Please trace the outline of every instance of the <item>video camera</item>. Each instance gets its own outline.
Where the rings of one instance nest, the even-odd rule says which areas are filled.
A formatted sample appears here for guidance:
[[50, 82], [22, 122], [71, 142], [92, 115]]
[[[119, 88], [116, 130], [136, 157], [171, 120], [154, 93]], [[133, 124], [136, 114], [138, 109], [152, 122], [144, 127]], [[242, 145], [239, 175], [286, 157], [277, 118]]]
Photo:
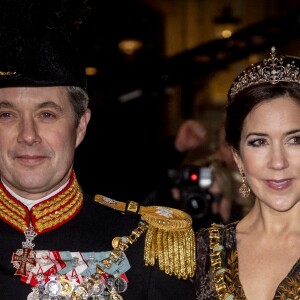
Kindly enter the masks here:
[[213, 194], [209, 192], [209, 189], [213, 183], [214, 178], [212, 169], [208, 166], [203, 166], [187, 165], [177, 170], [173, 169], [168, 171], [168, 177], [172, 186], [177, 187], [180, 191], [180, 203], [179, 208], [185, 211], [190, 214], [193, 219], [193, 221], [197, 221], [205, 219], [211, 219], [212, 217], [211, 206], [213, 202], [221, 200], [222, 196], [221, 194]]

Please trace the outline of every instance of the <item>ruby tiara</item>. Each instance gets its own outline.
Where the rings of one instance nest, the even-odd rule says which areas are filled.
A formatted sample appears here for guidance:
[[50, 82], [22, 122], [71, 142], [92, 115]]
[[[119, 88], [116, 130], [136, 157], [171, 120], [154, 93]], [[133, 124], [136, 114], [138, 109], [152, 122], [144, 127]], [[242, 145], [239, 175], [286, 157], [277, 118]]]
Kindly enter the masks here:
[[267, 59], [265, 59], [260, 63], [255, 65], [253, 64], [239, 75], [233, 83], [229, 93], [229, 97], [232, 98], [238, 93], [244, 89], [250, 86], [256, 85], [262, 83], [270, 83], [275, 84], [279, 82], [295, 82], [300, 84], [300, 72], [299, 67], [296, 66], [294, 60], [289, 60], [291, 61], [285, 63], [285, 57], [276, 57], [276, 50], [273, 46], [270, 53], [271, 57]]

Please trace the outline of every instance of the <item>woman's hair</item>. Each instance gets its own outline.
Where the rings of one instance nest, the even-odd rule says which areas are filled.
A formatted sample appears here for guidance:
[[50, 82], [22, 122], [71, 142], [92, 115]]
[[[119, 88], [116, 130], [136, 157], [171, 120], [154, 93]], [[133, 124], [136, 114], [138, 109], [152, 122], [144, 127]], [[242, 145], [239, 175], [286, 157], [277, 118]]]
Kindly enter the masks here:
[[243, 127], [244, 121], [248, 114], [259, 104], [265, 101], [270, 101], [279, 97], [289, 97], [293, 99], [297, 103], [300, 105], [300, 83], [292, 82], [277, 82], [276, 84], [268, 83], [264, 83], [251, 86], [246, 88], [242, 90], [234, 96], [234, 98], [229, 101], [226, 109], [225, 130], [226, 136], [226, 140], [235, 150], [239, 151], [240, 140]]

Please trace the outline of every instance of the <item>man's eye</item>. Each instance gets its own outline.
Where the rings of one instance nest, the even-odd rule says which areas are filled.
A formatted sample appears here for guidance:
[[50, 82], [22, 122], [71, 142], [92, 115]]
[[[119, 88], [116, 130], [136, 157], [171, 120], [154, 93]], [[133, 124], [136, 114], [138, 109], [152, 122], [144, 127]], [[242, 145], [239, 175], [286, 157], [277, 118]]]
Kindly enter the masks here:
[[0, 114], [0, 118], [7, 118], [11, 117], [11, 113], [5, 112], [1, 113]]
[[48, 112], [43, 112], [42, 114], [43, 118], [54, 118], [54, 115], [52, 113]]
[[292, 137], [289, 141], [290, 143], [295, 144], [300, 144], [300, 136], [294, 136], [296, 137]]

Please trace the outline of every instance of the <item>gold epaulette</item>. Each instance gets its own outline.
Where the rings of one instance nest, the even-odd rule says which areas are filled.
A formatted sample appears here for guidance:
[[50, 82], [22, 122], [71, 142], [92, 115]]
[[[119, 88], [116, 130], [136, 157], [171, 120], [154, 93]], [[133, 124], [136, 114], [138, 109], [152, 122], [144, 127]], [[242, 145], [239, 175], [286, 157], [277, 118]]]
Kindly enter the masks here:
[[141, 220], [148, 224], [148, 228], [146, 232], [144, 258], [146, 265], [154, 266], [156, 259], [158, 260], [159, 268], [167, 274], [176, 276], [179, 278], [187, 279], [194, 276], [196, 267], [195, 235], [192, 226], [192, 218], [186, 213], [180, 210], [172, 208], [160, 206], [142, 206], [138, 203], [133, 201], [123, 202], [117, 201], [101, 195], [96, 195], [94, 200], [99, 203], [116, 210], [126, 213], [132, 213], [141, 215]]

